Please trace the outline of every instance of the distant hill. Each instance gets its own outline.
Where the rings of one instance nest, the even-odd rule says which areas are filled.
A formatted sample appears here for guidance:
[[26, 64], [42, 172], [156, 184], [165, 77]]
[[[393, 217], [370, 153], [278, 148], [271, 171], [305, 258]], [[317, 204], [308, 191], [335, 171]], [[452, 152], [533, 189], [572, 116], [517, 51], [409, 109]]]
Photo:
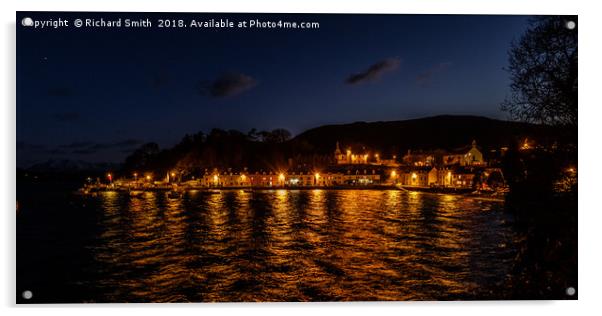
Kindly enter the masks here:
[[[382, 158], [387, 158], [393, 155], [402, 155], [408, 150], [422, 150], [438, 149], [451, 150], [469, 146], [474, 139], [485, 155], [491, 149], [498, 149], [504, 146], [515, 148], [526, 137], [539, 144], [557, 141], [561, 144], [563, 135], [559, 129], [538, 125], [498, 120], [475, 116], [438, 116], [425, 118], [400, 121], [374, 122], [359, 122], [348, 124], [322, 126], [308, 130], [287, 141], [284, 133], [280, 133], [280, 137], [261, 137], [274, 134], [265, 131], [245, 134], [239, 131], [214, 129], [206, 134], [202, 132], [184, 136], [181, 142], [170, 148], [160, 150], [157, 144], [153, 143], [144, 144], [125, 160], [120, 172], [129, 175], [135, 173], [150, 172], [158, 176], [176, 170], [184, 176], [197, 176], [205, 171], [216, 168], [220, 170], [247, 168], [254, 171], [269, 170], [274, 171], [302, 165], [318, 167], [329, 165], [332, 161], [336, 141], [340, 142], [341, 149], [345, 150], [350, 147], [356, 152], [360, 151], [379, 152]], [[67, 173], [80, 173], [84, 171], [117, 171], [119, 166], [112, 164], [92, 164], [84, 162], [59, 160], [47, 162], [30, 167], [28, 171]]]
[[409, 149], [442, 149], [451, 150], [468, 145], [475, 139], [479, 146], [486, 149], [497, 148], [501, 146], [515, 146], [518, 142], [526, 137], [541, 142], [556, 141], [561, 135], [558, 130], [546, 126], [524, 123], [499, 120], [476, 116], [459, 116], [443, 115], [424, 118], [399, 121], [359, 122], [348, 124], [322, 126], [308, 130], [296, 136], [291, 142], [297, 146], [322, 153], [332, 153], [336, 142], [340, 142], [342, 151], [349, 146], [356, 148], [362, 146], [379, 150], [386, 154], [405, 152]]

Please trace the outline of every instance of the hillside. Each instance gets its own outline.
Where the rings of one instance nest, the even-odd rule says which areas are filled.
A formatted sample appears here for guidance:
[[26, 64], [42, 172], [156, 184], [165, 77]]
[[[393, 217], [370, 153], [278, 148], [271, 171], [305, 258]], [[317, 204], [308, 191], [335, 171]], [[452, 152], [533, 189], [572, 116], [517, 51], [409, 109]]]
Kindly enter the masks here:
[[331, 153], [338, 140], [342, 147], [366, 147], [382, 151], [387, 154], [395, 152], [404, 152], [410, 149], [453, 149], [470, 144], [473, 139], [477, 141], [478, 145], [486, 149], [515, 145], [522, 139], [526, 137], [542, 142], [555, 141], [560, 135], [557, 131], [551, 128], [533, 124], [505, 121], [476, 116], [453, 116], [447, 115], [400, 121], [368, 122], [359, 122], [348, 124], [322, 126], [305, 131], [291, 140], [293, 144], [322, 153]]
[[192, 135], [186, 135], [181, 142], [170, 148], [160, 150], [157, 144], [153, 143], [144, 144], [130, 155], [122, 166], [90, 164], [82, 162], [60, 161], [51, 161], [31, 167], [28, 171], [33, 172], [58, 173], [76, 173], [98, 171], [119, 170], [126, 174], [149, 172], [156, 174], [164, 174], [169, 171], [179, 170], [184, 175], [197, 175], [208, 169], [247, 168], [251, 170], [280, 170], [295, 165], [325, 166], [331, 163], [336, 141], [340, 142], [342, 151], [350, 147], [355, 151], [379, 152], [385, 158], [395, 155], [403, 155], [407, 150], [434, 149], [451, 150], [467, 146], [475, 139], [484, 153], [506, 146], [515, 148], [526, 137], [539, 144], [557, 141], [562, 145], [564, 136], [558, 129], [530, 124], [497, 120], [474, 116], [438, 116], [411, 120], [379, 122], [359, 122], [348, 124], [322, 126], [308, 130], [289, 140], [284, 135], [288, 133], [278, 133], [279, 137], [260, 137], [250, 132], [246, 134], [239, 131], [214, 129], [206, 134], [202, 132]]

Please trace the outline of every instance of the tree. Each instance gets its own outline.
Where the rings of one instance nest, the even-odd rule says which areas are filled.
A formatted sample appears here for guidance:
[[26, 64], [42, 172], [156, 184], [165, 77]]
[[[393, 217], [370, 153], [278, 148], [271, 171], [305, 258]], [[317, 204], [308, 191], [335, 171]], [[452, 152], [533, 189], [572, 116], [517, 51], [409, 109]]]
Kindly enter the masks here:
[[273, 129], [271, 133], [272, 141], [276, 143], [283, 143], [291, 139], [292, 135], [288, 130], [279, 128], [281, 129]]
[[275, 129], [271, 131], [262, 131], [258, 133], [259, 137], [260, 138], [262, 142], [269, 143], [283, 143], [291, 139], [292, 135], [288, 130], [284, 129]]
[[134, 151], [131, 155], [126, 158], [124, 166], [126, 170], [132, 171], [139, 170], [146, 168], [151, 160], [160, 152], [158, 144], [152, 142], [144, 144]]
[[259, 133], [256, 128], [252, 128], [247, 134], [248, 139], [251, 141], [257, 141], [260, 137]]
[[509, 66], [507, 70], [510, 74], [511, 84], [511, 95], [502, 103], [502, 109], [509, 112], [514, 119], [530, 122], [552, 125], [561, 125], [573, 128], [577, 127], [577, 16], [541, 16], [530, 21], [529, 28], [518, 42], [514, 42], [509, 53]]

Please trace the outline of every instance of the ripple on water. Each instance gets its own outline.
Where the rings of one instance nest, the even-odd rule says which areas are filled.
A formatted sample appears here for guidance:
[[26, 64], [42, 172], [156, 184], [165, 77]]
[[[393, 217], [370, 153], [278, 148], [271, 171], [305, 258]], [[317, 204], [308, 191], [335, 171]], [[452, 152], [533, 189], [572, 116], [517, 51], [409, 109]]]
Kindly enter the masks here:
[[95, 271], [94, 279], [87, 282], [103, 296], [98, 301], [162, 302], [185, 301], [311, 301], [334, 300], [407, 300], [476, 298], [502, 283], [506, 277], [514, 252], [514, 232], [499, 204], [469, 200], [456, 196], [392, 191], [277, 190], [256, 192], [228, 191], [218, 194], [189, 193], [178, 199], [170, 199], [163, 193], [149, 193], [136, 197], [113, 193], [99, 195], [100, 231], [90, 248], [95, 257], [90, 267]]

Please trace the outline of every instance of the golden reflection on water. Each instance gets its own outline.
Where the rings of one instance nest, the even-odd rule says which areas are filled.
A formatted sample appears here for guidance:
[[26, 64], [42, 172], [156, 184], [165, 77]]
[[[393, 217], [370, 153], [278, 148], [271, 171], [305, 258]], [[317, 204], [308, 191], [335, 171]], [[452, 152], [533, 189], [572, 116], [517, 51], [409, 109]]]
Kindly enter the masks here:
[[500, 292], [514, 252], [513, 241], [514, 235], [499, 204], [480, 202], [451, 195], [439, 195], [391, 190], [378, 191], [362, 190], [268, 190], [256, 191], [189, 192], [178, 198], [170, 198], [165, 192], [148, 193], [135, 197], [107, 191], [98, 197], [102, 214], [99, 224], [101, 229], [93, 249], [100, 301], [121, 302], [226, 301], [313, 301], [336, 300], [412, 300], [485, 298], [494, 289]]

